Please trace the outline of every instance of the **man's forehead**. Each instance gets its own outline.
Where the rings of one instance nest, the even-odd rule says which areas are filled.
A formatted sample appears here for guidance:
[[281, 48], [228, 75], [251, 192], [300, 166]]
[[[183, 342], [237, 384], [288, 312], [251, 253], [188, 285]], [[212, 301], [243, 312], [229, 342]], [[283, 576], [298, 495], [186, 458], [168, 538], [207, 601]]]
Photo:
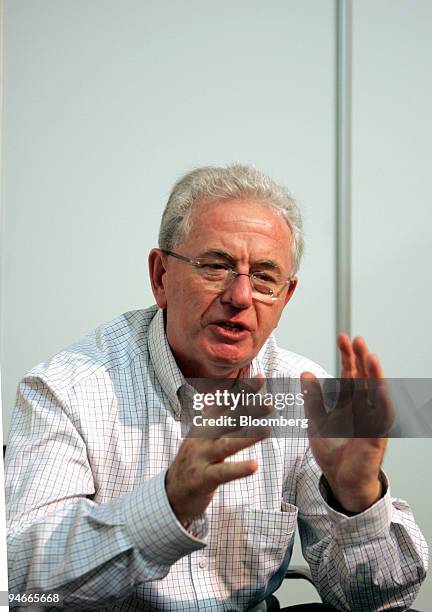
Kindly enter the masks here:
[[235, 222], [245, 228], [261, 227], [271, 229], [279, 225], [283, 227], [289, 227], [281, 212], [276, 209], [265, 202], [245, 199], [237, 200], [220, 200], [203, 201], [195, 204], [191, 211], [190, 222], [191, 229], [196, 229], [201, 232], [201, 228], [211, 228], [211, 223], [216, 223], [223, 226]]
[[290, 266], [290, 253], [291, 231], [285, 217], [277, 210], [265, 203], [252, 200], [221, 200], [223, 201], [202, 202], [196, 205], [189, 220], [189, 230], [183, 242], [188, 257], [200, 258], [217, 255], [233, 262], [245, 262], [261, 264], [273, 269], [284, 269]]

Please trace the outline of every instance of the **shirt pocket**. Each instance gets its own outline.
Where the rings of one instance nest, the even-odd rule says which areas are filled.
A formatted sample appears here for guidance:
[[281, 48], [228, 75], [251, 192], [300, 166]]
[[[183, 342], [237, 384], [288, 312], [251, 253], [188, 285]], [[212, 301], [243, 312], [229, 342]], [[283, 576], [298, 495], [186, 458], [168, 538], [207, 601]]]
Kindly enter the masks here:
[[218, 576], [222, 581], [227, 594], [237, 593], [244, 604], [253, 599], [254, 595], [264, 590], [272, 577], [279, 569], [284, 561], [288, 548], [292, 549], [298, 511], [296, 507], [286, 502], [282, 502], [281, 510], [259, 509], [245, 509], [239, 510], [229, 509], [218, 517], [216, 530], [212, 535], [211, 547]]

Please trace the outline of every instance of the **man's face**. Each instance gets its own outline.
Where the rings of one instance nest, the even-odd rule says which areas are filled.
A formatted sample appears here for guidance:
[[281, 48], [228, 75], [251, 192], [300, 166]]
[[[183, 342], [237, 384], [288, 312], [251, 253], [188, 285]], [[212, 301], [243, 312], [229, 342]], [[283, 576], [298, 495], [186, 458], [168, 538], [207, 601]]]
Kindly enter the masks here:
[[[246, 276], [237, 276], [230, 286], [218, 293], [208, 289], [194, 267], [177, 259], [159, 253], [165, 271], [161, 276], [161, 290], [156, 298], [160, 307], [166, 307], [166, 328], [167, 338], [179, 366], [186, 377], [233, 377], [254, 358], [278, 322], [284, 307], [295, 289], [296, 279], [284, 290], [276, 302], [264, 303], [253, 299], [250, 279]], [[286, 221], [275, 211], [267, 205], [253, 201], [231, 200], [197, 205], [192, 213], [191, 229], [186, 239], [174, 249], [176, 253], [192, 259], [209, 258], [209, 253], [220, 251], [229, 254], [231, 260], [235, 260], [234, 269], [243, 274], [266, 270], [270, 259], [278, 267], [283, 278], [288, 280], [291, 270], [290, 243], [291, 233]], [[227, 323], [237, 323], [239, 330], [227, 329]]]

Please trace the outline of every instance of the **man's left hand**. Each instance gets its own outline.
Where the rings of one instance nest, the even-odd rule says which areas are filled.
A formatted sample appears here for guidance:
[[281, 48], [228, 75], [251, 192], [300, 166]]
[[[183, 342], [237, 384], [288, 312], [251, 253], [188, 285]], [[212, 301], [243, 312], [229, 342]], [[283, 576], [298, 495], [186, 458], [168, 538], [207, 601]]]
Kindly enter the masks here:
[[[387, 442], [386, 434], [390, 428], [393, 418], [393, 410], [385, 385], [383, 372], [377, 356], [369, 353], [366, 343], [362, 337], [355, 338], [352, 342], [346, 334], [339, 334], [338, 342], [341, 358], [341, 379], [360, 379], [355, 384], [361, 388], [361, 393], [344, 401], [330, 413], [326, 412], [318, 380], [311, 372], [302, 373], [302, 385], [304, 390], [313, 388], [314, 393], [305, 395], [305, 411], [310, 423], [310, 432], [309, 439], [312, 452], [326, 479], [337, 502], [349, 513], [360, 513], [379, 500], [382, 495], [382, 487], [379, 474]], [[346, 423], [353, 418], [371, 428], [368, 437], [356, 437], [356, 430], [350, 438], [329, 437], [334, 435], [335, 428], [342, 420]], [[326, 438], [326, 430], [331, 432]]]

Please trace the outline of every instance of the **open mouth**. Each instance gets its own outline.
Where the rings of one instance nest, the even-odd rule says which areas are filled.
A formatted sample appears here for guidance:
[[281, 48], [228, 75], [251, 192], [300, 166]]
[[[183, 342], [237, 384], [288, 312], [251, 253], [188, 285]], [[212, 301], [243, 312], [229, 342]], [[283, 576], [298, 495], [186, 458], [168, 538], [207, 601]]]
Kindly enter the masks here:
[[248, 335], [249, 329], [244, 324], [235, 322], [226, 321], [220, 320], [222, 321], [216, 321], [211, 324], [211, 326], [220, 337], [226, 339], [239, 339]]
[[237, 323], [223, 322], [218, 322], [215, 324], [226, 329], [232, 330], [241, 331], [245, 330], [245, 327], [241, 324]]

